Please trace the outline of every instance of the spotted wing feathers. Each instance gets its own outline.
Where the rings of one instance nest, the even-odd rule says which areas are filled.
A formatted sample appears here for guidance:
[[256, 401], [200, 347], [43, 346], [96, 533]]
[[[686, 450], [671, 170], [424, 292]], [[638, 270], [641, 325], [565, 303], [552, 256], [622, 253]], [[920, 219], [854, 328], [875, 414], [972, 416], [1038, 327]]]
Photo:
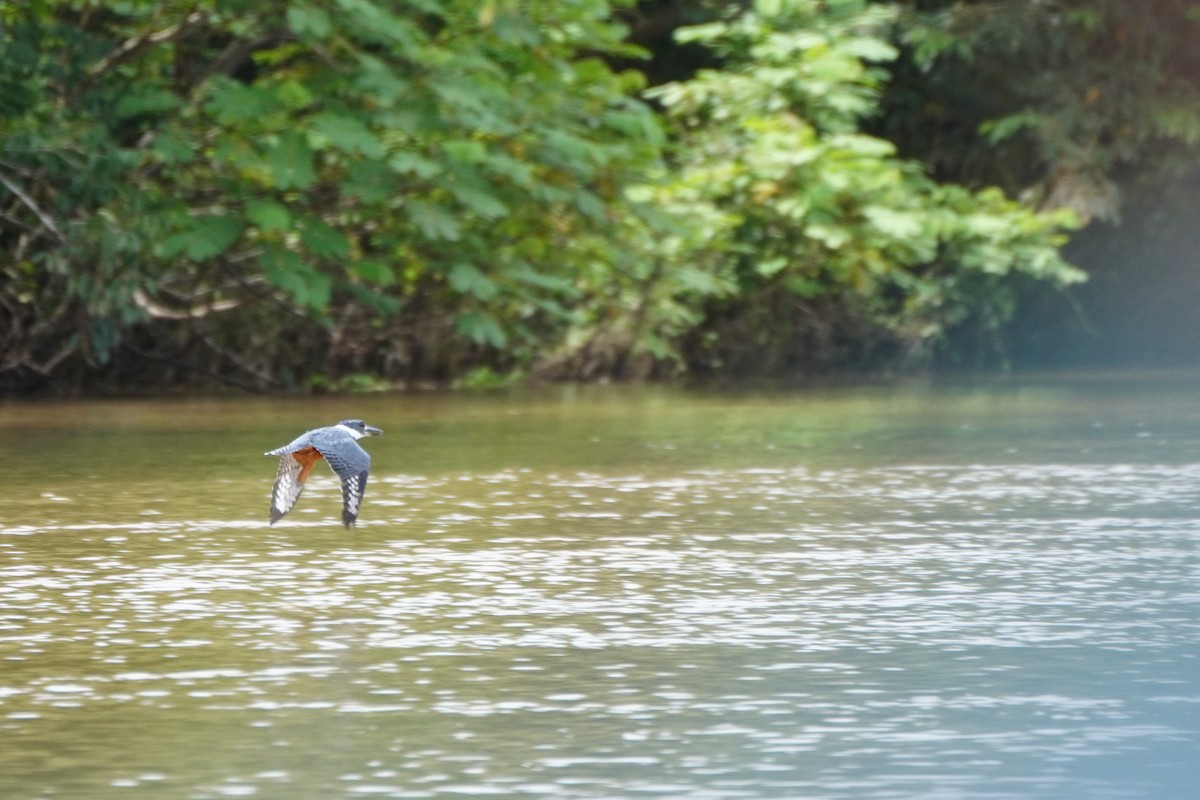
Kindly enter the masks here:
[[346, 527], [352, 527], [358, 516], [366, 486], [371, 461], [370, 456], [352, 437], [335, 428], [319, 430], [313, 437], [313, 446], [317, 448], [329, 463], [330, 467], [341, 480], [343, 501], [343, 522]]
[[342, 517], [344, 525], [349, 528], [354, 525], [360, 509], [369, 473], [365, 470], [360, 473], [342, 479], [343, 512]]
[[272, 525], [285, 515], [295, 504], [303, 489], [303, 484], [300, 479], [301, 474], [304, 470], [304, 465], [290, 453], [286, 453], [280, 460], [279, 466], [271, 497], [270, 521]]

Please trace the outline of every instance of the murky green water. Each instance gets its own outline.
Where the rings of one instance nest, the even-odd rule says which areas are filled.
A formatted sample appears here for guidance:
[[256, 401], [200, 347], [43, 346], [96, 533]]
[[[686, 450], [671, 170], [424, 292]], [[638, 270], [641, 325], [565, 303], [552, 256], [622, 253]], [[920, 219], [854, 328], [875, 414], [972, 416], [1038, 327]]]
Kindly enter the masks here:
[[[567, 389], [523, 396], [6, 404], [0, 414], [0, 798], [745, 798], [1193, 798], [1200, 780], [1200, 381], [1169, 377], [786, 393], [684, 393], [661, 389]], [[387, 432], [366, 442], [375, 464], [358, 530], [340, 528], [337, 488], [322, 466], [292, 515], [268, 529], [265, 512], [276, 460], [260, 455], [303, 429], [359, 415]]]

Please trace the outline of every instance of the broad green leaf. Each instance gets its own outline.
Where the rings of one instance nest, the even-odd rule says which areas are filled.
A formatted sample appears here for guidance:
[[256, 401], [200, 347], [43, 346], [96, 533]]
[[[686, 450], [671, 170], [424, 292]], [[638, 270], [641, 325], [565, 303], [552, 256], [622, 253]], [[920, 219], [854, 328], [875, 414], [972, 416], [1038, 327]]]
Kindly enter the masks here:
[[482, 217], [490, 219], [502, 217], [508, 213], [508, 207], [492, 193], [484, 189], [452, 182], [447, 187], [457, 200], [469, 209]]
[[409, 217], [421, 232], [424, 237], [431, 240], [439, 240], [458, 241], [461, 236], [461, 228], [457, 219], [446, 208], [421, 201], [413, 201], [406, 204], [406, 210]]
[[370, 54], [360, 52], [356, 54], [358, 68], [353, 77], [356, 88], [382, 107], [389, 107], [397, 103], [410, 89], [408, 81], [398, 73], [394, 65], [387, 61]]
[[776, 257], [759, 260], [755, 265], [755, 271], [760, 275], [766, 278], [772, 277], [785, 269], [788, 265], [788, 260], [784, 257]]
[[264, 275], [271, 284], [298, 299], [305, 295], [307, 285], [304, 276], [311, 269], [296, 252], [280, 247], [269, 246], [265, 250], [261, 259]]
[[392, 12], [390, 4], [375, 3], [370, 0], [334, 0], [341, 12], [338, 16], [346, 25], [355, 28], [358, 35], [368, 40], [397, 45], [403, 50], [412, 52], [418, 49], [424, 38], [418, 27], [412, 22]]
[[449, 140], [441, 143], [442, 150], [451, 160], [464, 163], [472, 164], [481, 162], [487, 157], [487, 152], [483, 143], [473, 140]]
[[240, 236], [244, 228], [244, 224], [233, 215], [203, 215], [193, 220], [189, 228], [170, 237], [162, 244], [162, 252], [169, 257], [182, 254], [193, 261], [200, 262], [219, 255], [229, 249]]
[[356, 159], [347, 166], [347, 176], [342, 182], [342, 189], [349, 196], [358, 198], [364, 202], [372, 204], [385, 202], [401, 194], [403, 181], [382, 162], [370, 160]]
[[153, 87], [132, 91], [122, 96], [114, 110], [115, 115], [120, 118], [128, 118], [148, 114], [159, 114], [178, 108], [181, 104], [179, 97], [172, 92]]
[[384, 153], [384, 146], [378, 137], [359, 119], [348, 115], [331, 112], [322, 112], [311, 119], [313, 130], [325, 136], [333, 146], [346, 152], [357, 152], [369, 158], [381, 158]]
[[304, 135], [296, 131], [288, 131], [281, 134], [269, 153], [267, 162], [271, 177], [278, 188], [286, 189], [290, 188], [305, 189], [312, 185], [316, 178], [313, 163], [313, 154]]
[[547, 157], [585, 179], [589, 179], [594, 175], [595, 165], [604, 163], [608, 160], [602, 149], [596, 146], [581, 136], [555, 129], [546, 131], [543, 140], [548, 147]]
[[332, 29], [331, 19], [324, 9], [314, 7], [306, 3], [294, 3], [287, 9], [287, 22], [292, 31], [301, 37], [311, 37], [315, 39], [323, 39], [327, 37]]
[[982, 123], [980, 127], [980, 133], [987, 137], [990, 142], [997, 143], [1005, 140], [1026, 129], [1035, 129], [1039, 126], [1045, 124], [1044, 114], [1032, 112], [1020, 112]]
[[194, 139], [181, 132], [167, 129], [161, 132], [154, 138], [151, 147], [157, 157], [163, 162], [169, 164], [185, 163], [192, 160], [196, 152], [196, 143]]
[[460, 262], [452, 266], [449, 275], [450, 286], [460, 293], [471, 295], [481, 300], [487, 301], [495, 297], [499, 290], [495, 283], [472, 264]]
[[290, 211], [283, 205], [273, 200], [249, 200], [246, 205], [246, 214], [248, 219], [260, 229], [270, 231], [284, 231], [290, 229], [292, 221]]
[[279, 97], [270, 89], [254, 85], [247, 85], [227, 79], [215, 82], [208, 101], [205, 108], [221, 122], [235, 124], [261, 120], [269, 115], [283, 110], [284, 106]]
[[323, 259], [336, 260], [345, 260], [350, 254], [350, 244], [345, 235], [330, 226], [321, 220], [309, 217], [301, 220], [300, 229], [300, 239], [309, 252]]
[[395, 283], [395, 274], [392, 268], [380, 261], [369, 259], [363, 259], [350, 263], [347, 269], [354, 275], [369, 283], [379, 286], [388, 286]]
[[880, 206], [869, 205], [863, 208], [862, 213], [873, 226], [882, 232], [897, 239], [916, 238], [923, 233], [923, 224], [921, 218], [910, 212], [895, 210]]
[[525, 262], [514, 268], [509, 270], [505, 273], [513, 279], [530, 285], [548, 290], [561, 295], [578, 297], [580, 293], [575, 281], [568, 277], [541, 272], [534, 269]]
[[[851, 134], [837, 134], [828, 137], [829, 147], [844, 150], [862, 156], [879, 159], [883, 159], [895, 154], [895, 145], [881, 138], [855, 133]], [[885, 165], [880, 164], [880, 169]]]
[[700, 295], [716, 295], [722, 293], [726, 288], [724, 283], [708, 272], [692, 267], [681, 267], [674, 276], [683, 288]]
[[844, 51], [864, 60], [881, 62], [894, 60], [898, 55], [898, 51], [890, 44], [880, 39], [869, 37], [859, 37], [846, 40], [840, 43], [840, 48]]
[[377, 290], [349, 282], [342, 287], [346, 292], [377, 312], [380, 316], [389, 317], [396, 315], [403, 309], [403, 303], [397, 298], [383, 293]]
[[683, 27], [676, 31], [675, 37], [679, 43], [708, 42], [717, 39], [729, 32], [730, 26], [723, 22], [716, 22]]
[[814, 298], [830, 291], [832, 287], [825, 281], [802, 275], [788, 275], [784, 282], [788, 290], [799, 296], [807, 298]]
[[476, 343], [489, 345], [496, 348], [503, 348], [508, 341], [503, 329], [492, 315], [479, 311], [471, 311], [460, 315], [455, 323], [458, 331]]
[[329, 276], [317, 271], [298, 254], [288, 249], [276, 246], [270, 246], [265, 249], [261, 261], [266, 277], [271, 284], [291, 295], [299, 305], [315, 310], [323, 309], [328, 306], [331, 297], [332, 281]]
[[572, 193], [572, 200], [576, 209], [586, 217], [594, 221], [602, 221], [607, 213], [607, 207], [603, 200], [590, 191], [580, 190]]
[[422, 178], [430, 178], [436, 176], [443, 170], [443, 166], [434, 160], [412, 152], [399, 152], [391, 156], [388, 161], [388, 165], [395, 171], [401, 173], [410, 173]]
[[289, 109], [296, 110], [304, 109], [314, 104], [314, 97], [312, 91], [303, 83], [298, 80], [283, 80], [276, 85], [275, 92], [281, 103]]
[[502, 153], [491, 153], [486, 160], [485, 167], [489, 172], [507, 178], [519, 187], [529, 187], [535, 181], [535, 171], [533, 165], [517, 159]]
[[825, 246], [831, 249], [838, 249], [848, 244], [852, 239], [851, 232], [841, 225], [817, 223], [810, 223], [804, 226], [804, 233], [809, 237], [820, 242]]
[[783, 4], [783, 0], [755, 0], [754, 5], [754, 9], [758, 14], [768, 18], [776, 16], [782, 11]]

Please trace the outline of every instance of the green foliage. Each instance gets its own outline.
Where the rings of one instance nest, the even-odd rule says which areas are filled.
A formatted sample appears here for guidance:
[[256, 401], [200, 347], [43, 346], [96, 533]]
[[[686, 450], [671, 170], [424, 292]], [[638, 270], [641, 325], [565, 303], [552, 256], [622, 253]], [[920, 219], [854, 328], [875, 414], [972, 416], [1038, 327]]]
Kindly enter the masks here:
[[859, 132], [864, 117], [876, 108], [885, 74], [877, 64], [896, 55], [881, 37], [894, 18], [889, 8], [855, 1], [769, 0], [732, 19], [685, 31], [687, 38], [705, 43], [723, 55], [723, 67], [653, 92], [681, 127], [676, 166], [652, 192], [656, 204], [684, 218], [705, 221], [703, 239], [693, 229], [663, 241], [660, 256], [668, 265], [659, 280], [676, 305], [654, 304], [669, 335], [700, 323], [698, 308], [754, 315], [754, 304], [771, 302], [782, 291], [801, 303], [820, 297], [836, 298], [837, 314], [862, 315], [904, 341], [908, 352], [921, 352], [940, 341], [948, 327], [973, 317], [990, 326], [1011, 312], [1013, 277], [1023, 276], [1062, 285], [1082, 280], [1083, 274], [1063, 261], [1057, 250], [1072, 222], [1070, 214], [1035, 214], [994, 190], [973, 192], [959, 186], [936, 184], [917, 163], [897, 158], [893, 144]]
[[470, 370], [455, 382], [455, 387], [475, 391], [484, 391], [511, 388], [521, 381], [525, 376], [520, 370], [512, 371], [502, 374], [497, 372], [490, 367], [484, 365]]
[[[587, 0], [558, 4], [448, 0], [230, 3], [225, 0], [114, 5], [100, 13], [84, 0], [55, 4], [0, 4], [4, 30], [2, 172], [23, 193], [6, 206], [5, 243], [18, 259], [5, 276], [50, 283], [85, 335], [73, 341], [101, 361], [110, 358], [135, 323], [156, 329], [161, 340], [209, 342], [218, 362], [246, 348], [244, 319], [277, 337], [310, 319], [343, 339], [353, 333], [371, 338], [332, 371], [370, 368], [377, 358], [404, 360], [413, 342], [389, 342], [393, 324], [359, 325], [360, 315], [405, 315], [412, 340], [435, 335], [454, 337], [463, 356], [488, 348], [533, 352], [540, 338], [575, 315], [576, 277], [596, 254], [587, 237], [607, 235], [623, 212], [623, 187], [657, 160], [663, 139], [652, 110], [632, 96], [642, 85], [636, 74], [617, 74], [595, 57], [603, 53], [631, 55], [607, 3]], [[203, 336], [177, 331], [181, 321], [203, 319]], [[27, 352], [18, 358], [42, 368], [47, 358]], [[46, 311], [23, 299], [30, 321]], [[279, 370], [263, 359], [259, 375]]]
[[[98, 5], [90, 0], [0, 2], [0, 243], [11, 257], [0, 268], [0, 380], [28, 384], [74, 365], [74, 375], [110, 374], [117, 380], [178, 380], [198, 372], [250, 386], [358, 386], [360, 376], [451, 378], [468, 373], [476, 384], [533, 366], [577, 375], [648, 374], [665, 364], [684, 365], [681, 342], [715, 335], [714, 310], [761, 307], [767, 295], [831, 299], [922, 346], [965, 317], [1002, 317], [1013, 275], [1063, 284], [1079, 277], [1055, 253], [1063, 218], [1034, 215], [997, 193], [936, 184], [885, 141], [863, 133], [896, 53], [884, 35], [895, 19], [889, 8], [850, 0], [766, 0], [681, 35], [716, 52], [722, 66], [651, 93], [665, 117], [643, 99], [644, 78], [610, 64], [640, 56], [603, 0], [540, 3], [529, 0], [196, 0]], [[1032, 117], [993, 126], [997, 141], [1042, 123]]]
[[1037, 0], [990, 0], [968, 3], [934, 0], [905, 4], [898, 30], [907, 56], [889, 93], [887, 119], [881, 129], [909, 152], [967, 180], [999, 183], [1011, 192], [1023, 192], [1044, 206], [1072, 208], [1084, 219], [1119, 219], [1121, 184], [1138, 188], [1192, 171], [1195, 163], [1194, 147], [1200, 142], [1200, 95], [1195, 44], [1200, 33], [1200, 16], [1191, 0], [1169, 0], [1148, 5], [1120, 0], [1074, 0], [1068, 3], [1048, 3]]

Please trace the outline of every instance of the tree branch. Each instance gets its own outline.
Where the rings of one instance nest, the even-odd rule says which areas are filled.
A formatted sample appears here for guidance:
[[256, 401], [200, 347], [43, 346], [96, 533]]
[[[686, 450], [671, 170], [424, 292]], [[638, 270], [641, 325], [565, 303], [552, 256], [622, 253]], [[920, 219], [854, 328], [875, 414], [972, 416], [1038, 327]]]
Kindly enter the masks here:
[[53, 234], [60, 243], [65, 242], [66, 238], [59, 229], [54, 219], [41, 210], [33, 198], [22, 190], [20, 186], [8, 179], [4, 174], [0, 172], [0, 182], [20, 200], [41, 222], [44, 227]]
[[131, 59], [145, 49], [149, 47], [178, 39], [207, 19], [206, 13], [201, 11], [192, 11], [180, 22], [157, 31], [147, 31], [137, 36], [128, 39], [90, 67], [87, 72], [87, 82], [93, 81], [117, 66]]
[[239, 300], [228, 300], [210, 301], [206, 303], [182, 309], [171, 309], [157, 302], [142, 289], [138, 287], [131, 296], [135, 303], [153, 318], [171, 320], [184, 320], [201, 318], [210, 314], [231, 310], [241, 305], [243, 301]]

